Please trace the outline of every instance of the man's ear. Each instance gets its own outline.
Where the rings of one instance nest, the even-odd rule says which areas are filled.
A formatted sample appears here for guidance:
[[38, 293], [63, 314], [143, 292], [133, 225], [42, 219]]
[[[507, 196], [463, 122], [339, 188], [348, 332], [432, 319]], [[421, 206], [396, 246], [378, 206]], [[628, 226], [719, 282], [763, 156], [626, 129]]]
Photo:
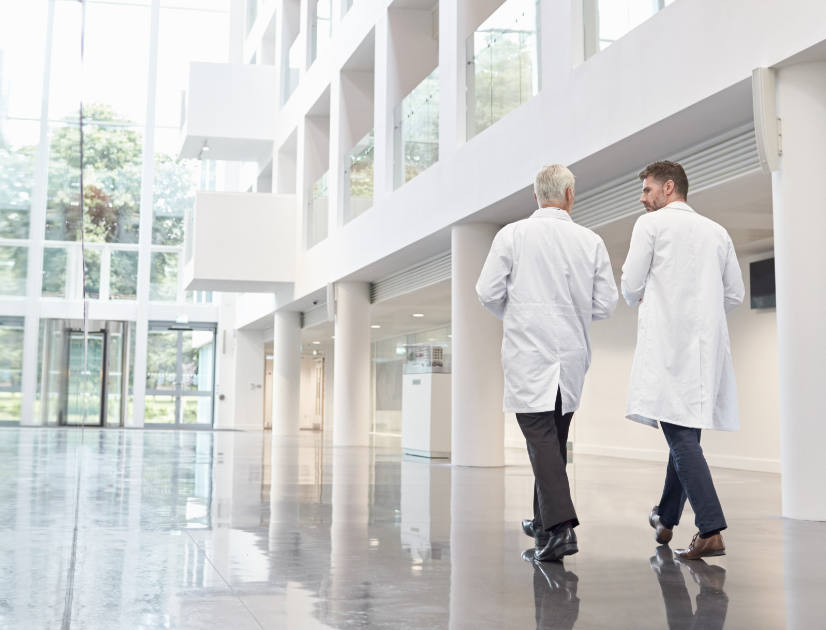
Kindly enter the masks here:
[[669, 179], [664, 183], [663, 187], [663, 191], [666, 196], [670, 196], [675, 190], [675, 185], [674, 181]]

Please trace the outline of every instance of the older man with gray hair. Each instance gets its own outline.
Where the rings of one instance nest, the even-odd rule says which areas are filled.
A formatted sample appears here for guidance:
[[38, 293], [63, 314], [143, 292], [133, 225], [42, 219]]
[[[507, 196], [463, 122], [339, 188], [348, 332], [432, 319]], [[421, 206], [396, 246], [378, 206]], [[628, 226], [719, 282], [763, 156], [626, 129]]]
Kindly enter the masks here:
[[496, 235], [476, 286], [481, 303], [503, 321], [502, 361], [505, 378], [504, 411], [514, 412], [525, 438], [535, 478], [533, 519], [523, 522], [523, 530], [535, 538], [535, 548], [526, 552], [524, 557], [542, 561], [558, 560], [579, 550], [574, 529], [579, 523], [572, 501], [566, 470], [567, 435], [573, 415], [579, 405], [585, 374], [590, 364], [589, 330], [592, 321], [609, 317], [617, 306], [618, 294], [607, 250], [601, 238], [590, 230], [573, 222], [570, 213], [574, 203], [575, 181], [572, 172], [562, 164], [543, 167], [535, 178], [534, 195], [540, 208], [529, 217], [505, 226]]

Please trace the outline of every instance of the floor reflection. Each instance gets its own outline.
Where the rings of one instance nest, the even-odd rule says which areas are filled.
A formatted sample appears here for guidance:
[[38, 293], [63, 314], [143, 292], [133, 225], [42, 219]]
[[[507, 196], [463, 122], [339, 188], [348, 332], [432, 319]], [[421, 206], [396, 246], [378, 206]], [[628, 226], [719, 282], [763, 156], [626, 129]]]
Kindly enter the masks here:
[[579, 616], [580, 602], [577, 593], [579, 579], [575, 572], [567, 570], [562, 562], [539, 563], [534, 561], [533, 585], [536, 616], [536, 630], [572, 630]]
[[[28, 429], [0, 428], [0, 523], [6, 535], [0, 538], [0, 628], [153, 628], [312, 629], [343, 628], [476, 630], [510, 628], [724, 628], [813, 628], [824, 616], [826, 525], [779, 520], [778, 476], [718, 469], [714, 479], [727, 510], [729, 555], [709, 563], [677, 563], [666, 546], [657, 550], [650, 563], [652, 533], [646, 519], [651, 496], [659, 492], [660, 464], [580, 456], [569, 471], [583, 525], [577, 531], [581, 551], [561, 564], [528, 565], [519, 556], [529, 543], [518, 523], [531, 509], [532, 477], [529, 463], [511, 455], [508, 467], [493, 469], [453, 467], [448, 462], [401, 456], [397, 442], [386, 441], [362, 448], [333, 448], [320, 433], [273, 439], [269, 433]], [[681, 541], [692, 533], [682, 529], [674, 534]], [[775, 558], [765, 558], [766, 548], [778, 550]]]
[[[650, 565], [656, 575], [665, 605], [666, 615], [669, 630], [720, 630], [724, 627], [729, 603], [729, 599], [724, 590], [726, 570], [720, 566], [707, 564], [704, 560], [677, 561], [668, 545], [660, 545], [650, 560]], [[696, 598], [696, 610], [692, 609], [691, 599], [687, 589], [683, 569], [687, 571], [699, 586], [700, 590]]]

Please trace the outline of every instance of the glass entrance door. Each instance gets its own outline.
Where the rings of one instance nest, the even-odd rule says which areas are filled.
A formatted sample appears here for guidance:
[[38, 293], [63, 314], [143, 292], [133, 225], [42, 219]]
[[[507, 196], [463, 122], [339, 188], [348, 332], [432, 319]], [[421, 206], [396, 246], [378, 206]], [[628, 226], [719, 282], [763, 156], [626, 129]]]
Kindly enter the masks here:
[[68, 372], [61, 424], [72, 426], [102, 426], [103, 418], [102, 402], [105, 398], [103, 373], [106, 348], [106, 331], [89, 332], [86, 340], [82, 332], [71, 331], [66, 337], [68, 345]]
[[145, 424], [205, 426], [211, 426], [213, 421], [215, 325], [151, 323], [148, 337], [147, 374], [145, 416]]

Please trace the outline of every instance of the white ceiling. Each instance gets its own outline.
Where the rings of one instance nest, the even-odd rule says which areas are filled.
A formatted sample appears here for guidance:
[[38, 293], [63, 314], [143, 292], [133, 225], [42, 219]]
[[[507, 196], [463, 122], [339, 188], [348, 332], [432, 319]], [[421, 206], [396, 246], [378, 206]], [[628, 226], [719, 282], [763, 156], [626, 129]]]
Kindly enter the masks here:
[[[370, 325], [379, 325], [379, 329], [371, 329], [371, 342], [448, 326], [451, 320], [451, 282], [447, 280], [414, 292], [371, 305], [370, 311]], [[317, 350], [323, 354], [329, 352], [333, 342], [334, 328], [332, 322], [326, 322], [322, 324], [302, 330], [301, 340], [304, 351]], [[413, 317], [412, 313], [421, 313], [425, 317], [417, 318]], [[320, 343], [313, 344], [314, 340]]]

